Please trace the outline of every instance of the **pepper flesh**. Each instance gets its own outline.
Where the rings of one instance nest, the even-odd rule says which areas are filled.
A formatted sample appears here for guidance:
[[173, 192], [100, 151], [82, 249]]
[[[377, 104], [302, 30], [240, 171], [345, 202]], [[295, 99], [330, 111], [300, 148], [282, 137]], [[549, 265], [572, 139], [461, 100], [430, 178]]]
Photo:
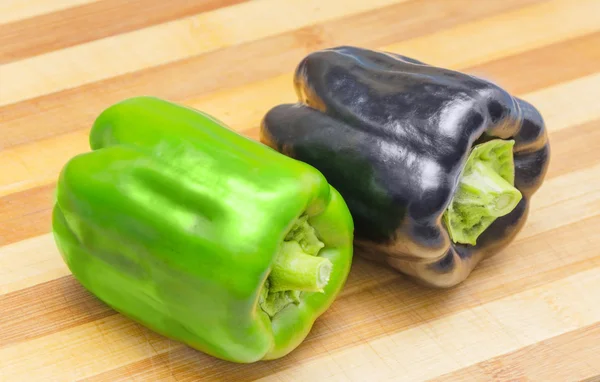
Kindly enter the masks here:
[[[73, 157], [60, 172], [53, 218], [54, 235], [61, 254], [75, 277], [87, 289], [111, 307], [157, 332], [218, 358], [245, 363], [284, 356], [301, 344], [317, 318], [327, 310], [345, 283], [351, 265], [353, 222], [343, 199], [327, 182], [321, 173], [308, 165], [286, 157], [259, 143], [238, 135], [213, 118], [198, 111], [152, 97], [135, 97], [111, 106], [97, 118], [90, 135], [91, 152]], [[277, 276], [274, 266], [287, 235], [298, 224], [308, 224], [323, 245], [312, 257], [331, 266], [328, 283], [313, 288], [321, 291], [285, 291], [295, 297], [292, 301], [281, 301], [268, 313], [261, 307], [261, 297], [269, 293], [269, 279]]]
[[[470, 75], [430, 65], [406, 56], [349, 46], [342, 46], [311, 53], [299, 63], [294, 78], [298, 103], [278, 105], [269, 110], [262, 121], [260, 136], [262, 142], [287, 155], [310, 164], [319, 169], [343, 196], [352, 213], [355, 225], [355, 244], [360, 255], [389, 265], [419, 282], [436, 287], [450, 287], [462, 282], [482, 259], [497, 253], [511, 242], [526, 221], [530, 199], [543, 182], [550, 158], [550, 149], [542, 116], [532, 105], [510, 94], [495, 84]], [[475, 166], [466, 168], [469, 157], [481, 145], [494, 140], [514, 143], [503, 163], [510, 163], [515, 182], [507, 181], [498, 202], [506, 203], [505, 208], [475, 208], [482, 198], [494, 202], [491, 190], [482, 192], [481, 184], [502, 184], [488, 163], [474, 162]], [[469, 188], [474, 180], [478, 189]]]

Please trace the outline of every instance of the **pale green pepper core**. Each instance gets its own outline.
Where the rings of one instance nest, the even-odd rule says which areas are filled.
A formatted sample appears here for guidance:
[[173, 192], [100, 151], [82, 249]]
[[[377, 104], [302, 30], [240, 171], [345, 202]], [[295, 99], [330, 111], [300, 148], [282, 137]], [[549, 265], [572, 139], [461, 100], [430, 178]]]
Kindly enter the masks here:
[[494, 139], [474, 147], [469, 156], [464, 169], [455, 194], [444, 214], [444, 220], [448, 229], [451, 239], [456, 243], [476, 245], [477, 238], [498, 218], [511, 212], [517, 205], [522, 198], [520, 191], [514, 187], [514, 171], [513, 151], [514, 141]]
[[262, 310], [272, 317], [288, 305], [294, 303], [299, 303], [300, 292], [322, 292], [329, 280], [333, 265], [329, 259], [318, 256], [320, 250], [324, 247], [324, 243], [319, 240], [314, 229], [307, 221], [307, 216], [303, 216], [297, 220], [285, 239], [276, 258], [271, 272], [263, 288], [259, 302]]

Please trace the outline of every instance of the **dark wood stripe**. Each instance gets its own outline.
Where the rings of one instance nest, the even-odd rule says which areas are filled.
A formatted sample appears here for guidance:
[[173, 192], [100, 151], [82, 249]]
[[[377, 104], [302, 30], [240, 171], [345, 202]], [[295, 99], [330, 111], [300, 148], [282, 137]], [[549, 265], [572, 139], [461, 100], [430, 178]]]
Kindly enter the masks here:
[[0, 246], [6, 245], [49, 232], [51, 228], [51, 220], [50, 218], [55, 184], [51, 184], [46, 186], [30, 189], [3, 197], [0, 197]]
[[116, 313], [87, 292], [71, 275], [63, 277], [4, 295], [0, 295], [0, 311], [2, 315], [0, 322], [0, 348], [19, 342], [25, 341], [54, 333], [81, 325], [112, 315]]
[[488, 78], [500, 84], [510, 92], [516, 94], [523, 94], [571, 80], [598, 72], [600, 57], [600, 49], [590, 49], [590, 47], [600, 46], [600, 32], [598, 32], [543, 47], [510, 57], [504, 58], [466, 69], [470, 73]]
[[541, 0], [511, 0], [488, 2], [473, 2], [469, 0], [415, 0], [353, 16], [263, 39], [230, 47], [160, 66], [150, 68], [5, 106], [0, 109], [4, 121], [2, 146], [9, 147], [91, 126], [96, 116], [106, 107], [125, 98], [142, 94], [149, 94], [175, 101], [195, 97], [265, 79], [284, 73], [290, 73], [304, 56], [314, 50], [351, 42], [356, 45], [374, 48], [412, 38], [503, 11], [519, 8]]
[[554, 337], [520, 349], [476, 364], [439, 377], [429, 382], [476, 381], [565, 381], [600, 380], [600, 364], [596, 363], [590, 363], [590, 354], [597, 354], [597, 361], [600, 360], [600, 322]]
[[157, 24], [243, 2], [248, 0], [173, 0], [165, 1], [143, 0], [102, 0], [22, 20], [0, 25], [0, 63], [4, 63], [57, 50], [102, 38], [120, 34]]
[[[0, 246], [20, 241], [32, 237], [46, 233], [50, 231], [52, 202], [55, 184], [51, 184], [0, 197]], [[561, 130], [550, 134], [550, 139], [552, 143], [552, 157], [557, 158], [568, 158], [568, 160], [561, 160], [553, 161], [548, 171], [547, 178], [548, 179], [584, 169], [600, 163], [600, 157], [595, 148], [588, 142], [600, 142], [600, 120], [591, 122]], [[240, 132], [254, 139], [258, 139], [258, 128], [253, 128]], [[573, 152], [572, 147], [581, 148]]]

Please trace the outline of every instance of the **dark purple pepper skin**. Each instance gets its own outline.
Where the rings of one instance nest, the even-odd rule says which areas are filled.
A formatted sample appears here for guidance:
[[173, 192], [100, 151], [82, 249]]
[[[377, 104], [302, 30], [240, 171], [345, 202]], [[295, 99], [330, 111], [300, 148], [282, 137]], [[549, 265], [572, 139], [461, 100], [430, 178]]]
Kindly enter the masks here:
[[[542, 116], [533, 106], [490, 82], [470, 75], [434, 66], [400, 55], [344, 46], [314, 52], [303, 59], [295, 72], [294, 83], [299, 103], [279, 105], [268, 111], [261, 124], [261, 141], [284, 154], [308, 163], [321, 171], [346, 200], [354, 217], [357, 253], [389, 265], [425, 284], [438, 287], [451, 287], [463, 281], [483, 258], [493, 255], [513, 240], [527, 219], [530, 199], [544, 180], [550, 157], [550, 149]], [[479, 237], [475, 246], [452, 243], [441, 217], [453, 196], [470, 150], [474, 145], [493, 138], [514, 139], [515, 186], [524, 196], [513, 212], [498, 219]]]

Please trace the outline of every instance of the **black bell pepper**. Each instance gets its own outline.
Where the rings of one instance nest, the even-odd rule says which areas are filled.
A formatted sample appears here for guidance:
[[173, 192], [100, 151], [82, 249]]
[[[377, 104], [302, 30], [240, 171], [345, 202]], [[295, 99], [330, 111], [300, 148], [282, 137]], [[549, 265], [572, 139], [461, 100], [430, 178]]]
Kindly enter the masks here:
[[355, 47], [344, 46], [312, 52], [301, 61], [295, 73], [293, 82], [300, 102], [275, 106], [264, 117], [261, 127], [261, 141], [284, 154], [308, 163], [320, 170], [345, 199], [354, 217], [356, 253], [388, 264], [418, 281], [432, 286], [449, 287], [462, 282], [482, 259], [493, 255], [513, 240], [526, 221], [531, 198], [543, 181], [549, 163], [550, 149], [542, 116], [531, 104], [510, 94], [492, 82], [463, 73], [433, 66], [405, 56]]

